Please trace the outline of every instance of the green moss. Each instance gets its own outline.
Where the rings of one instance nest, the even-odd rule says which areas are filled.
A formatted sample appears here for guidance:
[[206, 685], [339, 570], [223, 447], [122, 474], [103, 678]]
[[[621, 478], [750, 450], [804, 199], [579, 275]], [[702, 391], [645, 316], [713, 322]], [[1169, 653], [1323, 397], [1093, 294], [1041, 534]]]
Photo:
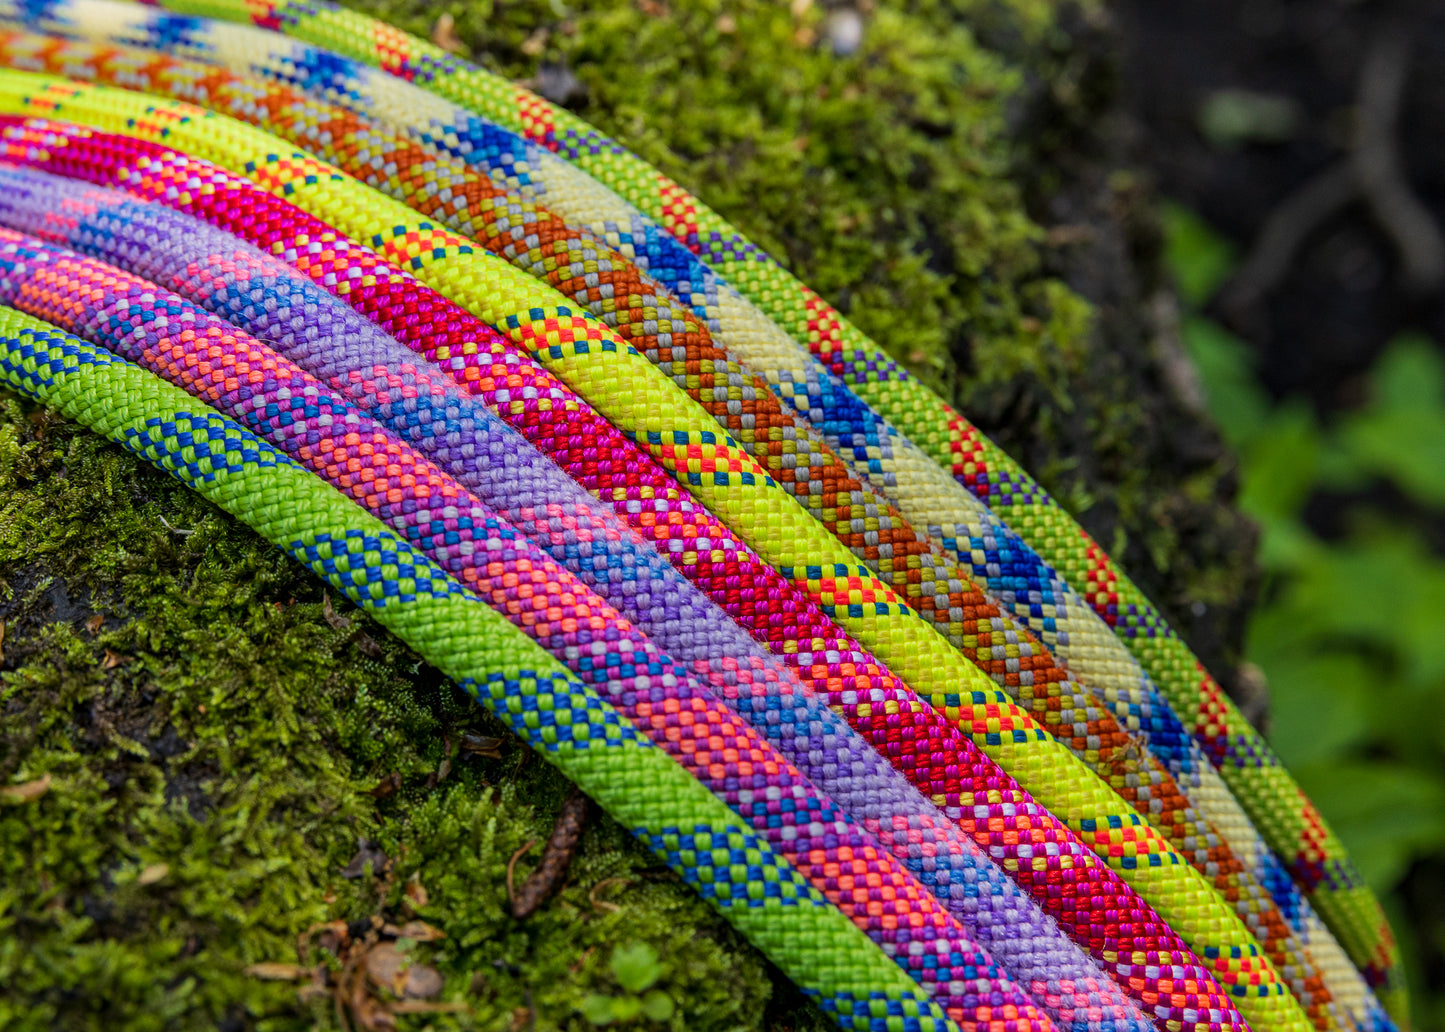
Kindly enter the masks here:
[[[446, 979], [442, 999], [464, 1003], [467, 1013], [404, 1016], [402, 1029], [526, 1028], [590, 1027], [578, 1012], [588, 995], [621, 993], [608, 963], [615, 945], [645, 942], [665, 960], [658, 986], [678, 1003], [671, 1028], [813, 1027], [819, 1020], [724, 923], [612, 821], [594, 817], [563, 892], [525, 923], [509, 917], [507, 862], [529, 840], [539, 844], [516, 865], [519, 880], [534, 866], [568, 785], [417, 657], [347, 604], [330, 615], [320, 582], [223, 513], [119, 449], [12, 399], [0, 399], [0, 615], [5, 625], [0, 683], [0, 787], [50, 778], [49, 790], [33, 801], [0, 806], [0, 1026], [9, 1029], [290, 1029], [339, 1027], [329, 998], [301, 1001], [295, 985], [246, 974], [253, 963], [298, 963], [298, 937], [321, 922], [424, 919], [447, 937], [411, 948]], [[364, 838], [392, 862], [380, 877], [344, 877]], [[478, 757], [456, 749], [464, 732], [504, 738], [501, 758]], [[370, 793], [395, 773], [401, 789], [381, 799]], [[423, 886], [426, 905], [406, 895], [409, 883]], [[450, 770], [436, 782], [449, 745]]]

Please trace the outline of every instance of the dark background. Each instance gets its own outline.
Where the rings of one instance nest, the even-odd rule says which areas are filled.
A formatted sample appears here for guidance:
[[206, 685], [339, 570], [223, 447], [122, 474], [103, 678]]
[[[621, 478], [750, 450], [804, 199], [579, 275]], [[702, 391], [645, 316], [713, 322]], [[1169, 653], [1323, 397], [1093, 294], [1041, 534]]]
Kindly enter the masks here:
[[1256, 0], [1200, 3], [1183, 0], [1120, 0], [1112, 9], [1123, 49], [1116, 79], [1132, 161], [1147, 170], [1168, 208], [1169, 259], [1184, 296], [1183, 331], [1224, 432], [1241, 457], [1241, 507], [1262, 524], [1265, 585], [1247, 636], [1246, 655], [1268, 675], [1270, 735], [1387, 899], [1411, 966], [1417, 1028], [1445, 1028], [1445, 753], [1445, 685], [1437, 641], [1445, 636], [1440, 553], [1445, 542], [1440, 341], [1445, 340], [1445, 265], [1439, 252], [1445, 199], [1445, 4]]

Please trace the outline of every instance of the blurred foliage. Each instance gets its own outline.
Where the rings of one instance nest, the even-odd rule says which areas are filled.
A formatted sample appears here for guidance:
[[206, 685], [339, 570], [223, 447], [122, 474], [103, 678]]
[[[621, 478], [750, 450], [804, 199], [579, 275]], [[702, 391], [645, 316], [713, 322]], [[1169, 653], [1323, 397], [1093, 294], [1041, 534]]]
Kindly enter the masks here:
[[1266, 589], [1249, 627], [1246, 655], [1267, 675], [1271, 696], [1270, 741], [1350, 849], [1370, 885], [1383, 895], [1410, 962], [1418, 1028], [1445, 1028], [1445, 986], [1433, 981], [1426, 958], [1439, 955], [1444, 929], [1430, 924], [1408, 880], [1438, 887], [1445, 867], [1445, 702], [1445, 564], [1440, 553], [1440, 524], [1445, 515], [1445, 356], [1438, 344], [1417, 335], [1400, 336], [1372, 368], [1362, 405], [1323, 417], [1297, 399], [1272, 400], [1257, 383], [1250, 346], [1199, 313], [1233, 267], [1234, 250], [1190, 212], [1170, 207], [1165, 214], [1169, 260], [1188, 309], [1183, 326], [1186, 345], [1200, 373], [1210, 408], [1240, 460], [1240, 508], [1259, 523]]

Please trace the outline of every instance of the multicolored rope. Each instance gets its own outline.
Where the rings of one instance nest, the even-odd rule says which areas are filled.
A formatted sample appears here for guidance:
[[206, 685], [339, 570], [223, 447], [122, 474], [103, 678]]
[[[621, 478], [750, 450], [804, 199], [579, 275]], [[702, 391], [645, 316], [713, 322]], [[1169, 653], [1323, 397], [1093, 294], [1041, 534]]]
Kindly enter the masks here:
[[[666, 753], [641, 737], [595, 692], [377, 520], [265, 442], [138, 367], [10, 310], [0, 310], [0, 379], [170, 472], [309, 567], [470, 692], [626, 826], [811, 995], [844, 1029], [957, 1029], [875, 945]], [[999, 1028], [1013, 1028], [1015, 1017], [1000, 1015]]]
[[[669, 325], [659, 291], [637, 274], [576, 290], [582, 269], [631, 267], [621, 255], [603, 256], [580, 234], [559, 225], [547, 213], [513, 200], [505, 209], [503, 191], [464, 169], [284, 88], [161, 55], [12, 34], [0, 37], [0, 52], [9, 63], [54, 70], [85, 69], [89, 77], [116, 84], [144, 84], [150, 92], [203, 99], [209, 107], [280, 132], [430, 214], [440, 214], [515, 263], [583, 301], [591, 294], [594, 312], [616, 327], [631, 298], [632, 317], [621, 320], [624, 335], [746, 446], [779, 483], [873, 570], [892, 574], [892, 584], [923, 614], [932, 616], [950, 640], [1026, 705], [1188, 855], [1191, 843], [1209, 843], [1217, 829], [1250, 863], [1216, 847], [1195, 846], [1193, 862], [1231, 900], [1321, 1030], [1342, 1027], [1338, 1013], [1331, 1013], [1329, 987], [1340, 986], [1352, 1025], [1373, 1024], [1368, 995], [1324, 928], [1298, 897], [1285, 897], [1286, 907], [1325, 964], [1324, 978], [1262, 883], [1284, 885], [1273, 859], [1196, 747], [1125, 651], [1120, 657], [1108, 655], [1120, 647], [1054, 575], [978, 504], [950, 507], [948, 495], [973, 501], [928, 460], [944, 484], [904, 474], [887, 444], [891, 431], [838, 384], [823, 384], [807, 355], [785, 342], [774, 365], [794, 388], [787, 396], [815, 414], [855, 457], [861, 453], [911, 512], [922, 512], [941, 536], [1025, 619], [1049, 606], [1044, 633], [1079, 674], [1091, 679], [1100, 692], [1086, 692], [1066, 681], [1026, 632], [968, 584], [968, 574], [850, 475], [838, 457], [684, 315], [661, 337], [636, 330]], [[173, 42], [187, 34], [225, 40], [249, 33], [236, 27], [217, 33], [190, 19], [185, 31], [158, 24], [166, 17], [96, 0], [66, 0], [51, 9], [72, 12], [89, 33], [123, 21], [122, 37], [145, 31], [147, 40]], [[991, 624], [1021, 655], [1014, 660], [975, 646], [977, 626]], [[1142, 735], [1165, 769], [1142, 770], [1130, 732]], [[1103, 716], [1087, 723], [1080, 716], [1110, 705], [1124, 727]], [[1188, 789], [1188, 801], [1168, 779], [1178, 777]], [[1194, 803], [1214, 825], [1186, 808]], [[1069, 613], [1087, 615], [1082, 629]], [[870, 451], [856, 442], [884, 442]], [[538, 246], [537, 223], [548, 225]]]
[[[922, 675], [980, 687], [967, 692], [941, 691], [934, 702], [1042, 802], [1065, 815], [1097, 853], [1113, 865], [1203, 955], [1216, 964], [1216, 978], [1240, 993], [1240, 1009], [1255, 1027], [1304, 1027], [1305, 1017], [1237, 918], [1137, 815], [1031, 721], [1027, 715], [951, 652], [933, 653]], [[380, 246], [407, 233], [379, 234], [381, 226], [396, 226], [409, 215], [373, 200], [386, 214], [362, 216], [360, 197], [349, 201], [346, 180], [336, 171], [298, 155], [279, 158], [274, 144], [252, 131], [181, 105], [144, 105], [113, 92], [74, 84], [40, 83], [36, 78], [9, 73], [0, 77], [7, 104], [63, 113], [141, 133], [157, 132], [156, 117], [163, 119], [165, 137], [215, 154], [265, 181], [271, 167], [281, 168], [283, 181], [270, 183], [270, 188], [348, 221]], [[579, 376], [585, 391], [627, 426], [639, 413], [624, 406], [636, 405], [645, 418], [667, 417], [679, 405], [665, 390], [648, 388], [649, 366], [635, 370], [635, 386], [602, 369], [607, 358], [617, 352], [553, 348], [549, 357], [584, 360], [562, 368]], [[484, 317], [495, 312], [495, 300], [465, 271], [459, 284], [438, 273], [434, 261], [472, 256], [469, 247], [426, 225], [427, 240], [447, 243], [449, 250], [410, 246], [413, 268], [431, 273], [438, 285], [459, 294]], [[869, 633], [875, 652], [886, 649], [918, 670], [921, 653], [915, 646], [933, 641], [925, 636], [907, 643], [878, 626], [910, 613], [889, 599], [887, 606], [855, 603], [837, 613]], [[819, 549], [815, 541], [778, 539], [776, 523], [765, 528], [776, 536], [763, 547]], [[703, 479], [698, 470], [686, 479], [695, 487], [727, 487], [738, 480]], [[756, 528], [761, 525], [756, 512], [739, 523]], [[720, 507], [727, 492], [707, 492]], [[784, 507], [770, 511], [781, 517], [793, 511]], [[798, 582], [818, 593], [819, 583]], [[664, 438], [640, 436], [657, 446]], [[603, 360], [583, 368], [588, 356]], [[573, 319], [572, 330], [588, 325]]]
[[[302, 370], [241, 330], [148, 281], [10, 230], [0, 229], [0, 302], [53, 322], [158, 373], [237, 420], [348, 495], [529, 635], [731, 808], [966, 1028], [1048, 1032], [1055, 1027], [923, 887], [796, 769], [614, 609], [454, 481]], [[175, 271], [201, 292], [226, 291], [226, 266], [245, 268], [245, 253], [232, 253], [218, 270], [192, 263]], [[295, 310], [266, 321], [301, 344], [311, 337], [305, 311]], [[263, 282], [238, 284], [257, 308], [272, 308]], [[1125, 1027], [1144, 1029], [1148, 1022], [1128, 1007]]]
[[1084, 593], [1121, 634], [1175, 706], [1192, 719], [1192, 731], [1276, 851], [1402, 1023], [1407, 1018], [1396, 947], [1382, 912], [1321, 816], [1273, 754], [1158, 613], [1077, 524], [1006, 455], [784, 269], [686, 191], [585, 123], [537, 96], [379, 21], [319, 0], [168, 0], [162, 5], [181, 12], [255, 22], [359, 58], [517, 130], [582, 167], [653, 218], [762, 308], [907, 435], [978, 495], [1013, 516], [1019, 532], [1061, 571], [1086, 586]]
[[[672, 599], [663, 614], [644, 607], [641, 614], [664, 629], [696, 621], [684, 633], [698, 658], [689, 668], [707, 667], [724, 696], [747, 696], [741, 711], [802, 773], [871, 829], [885, 832], [884, 844], [943, 900], [948, 909], [1063, 1028], [1142, 1030], [1149, 1024], [1008, 879], [820, 701], [803, 694], [784, 669], [782, 676], [730, 621], [652, 553], [653, 566], [638, 568], [632, 535], [594, 502], [558, 505], [580, 488], [489, 415], [479, 402], [415, 369], [410, 353], [284, 265], [195, 220], [118, 194], [44, 176], [0, 170], [0, 222], [64, 242], [171, 289], [272, 345], [379, 418], [399, 437], [418, 439], [421, 451], [463, 474], [457, 478], [531, 538], [539, 531], [522, 500], [545, 499], [549, 509], [583, 526], [611, 532], [592, 536], [585, 568], [574, 546], [569, 571], [581, 573], [629, 618], [639, 595]], [[612, 547], [606, 536], [632, 550]], [[606, 591], [625, 582], [629, 590]]]
[[[1136, 994], [1167, 1027], [1238, 1023], [1227, 999], [1212, 994], [1177, 936], [1071, 833], [987, 759], [954, 725], [918, 698], [742, 546], [724, 548], [726, 530], [699, 528], [691, 513], [659, 486], [643, 511], [636, 504], [634, 469], [613, 465], [628, 445], [608, 446], [606, 423], [586, 429], [585, 408], [527, 359], [513, 355], [501, 371], [475, 342], [496, 334], [438, 298], [424, 305], [429, 289], [410, 282], [408, 308], [373, 301], [371, 290], [407, 280], [288, 204], [204, 162], [145, 142], [46, 121], [0, 119], [6, 157], [103, 183], [117, 183], [246, 236], [351, 303], [418, 351], [443, 334], [459, 357], [446, 363], [453, 378], [494, 405], [526, 436], [551, 449], [573, 476], [616, 505], [618, 513], [654, 538], [673, 563], [789, 663], [893, 761], [912, 783], [925, 790], [1071, 932], [1106, 962], [1113, 978]], [[535, 400], [524, 406], [515, 401], [520, 392]], [[895, 830], [885, 819], [880, 836]]]

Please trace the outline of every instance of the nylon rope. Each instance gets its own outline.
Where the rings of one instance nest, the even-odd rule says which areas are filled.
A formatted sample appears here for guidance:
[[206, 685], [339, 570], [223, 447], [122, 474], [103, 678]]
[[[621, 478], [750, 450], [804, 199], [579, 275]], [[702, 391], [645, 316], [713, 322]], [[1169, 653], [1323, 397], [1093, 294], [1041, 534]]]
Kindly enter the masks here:
[[[1379, 1024], [1378, 1007], [1334, 938], [1294, 887], [1228, 789], [1134, 658], [1052, 569], [930, 460], [899, 464], [912, 446], [889, 447], [891, 429], [787, 339], [745, 346], [791, 386], [778, 396], [818, 420], [852, 463], [847, 464], [775, 405], [763, 408], [742, 367], [709, 343], [707, 330], [683, 318], [659, 335], [637, 331], [669, 325], [661, 293], [620, 254], [600, 255], [581, 232], [561, 228], [547, 212], [437, 154], [360, 122], [345, 111], [307, 99], [286, 88], [164, 57], [13, 36], [0, 47], [13, 59], [54, 70], [84, 68], [111, 85], [144, 83], [149, 91], [189, 99], [278, 133], [407, 204], [443, 221], [583, 303], [672, 376], [832, 532], [878, 573], [880, 553], [891, 560], [892, 586], [961, 645], [958, 612], [978, 612], [981, 600], [944, 592], [939, 583], [966, 584], [970, 572], [1025, 625], [1040, 634], [1077, 680], [1071, 687], [1051, 665], [1029, 656], [1032, 685], [1002, 682], [1056, 733], [1105, 744], [1083, 757], [1183, 852], [1219, 832], [1231, 849], [1196, 847], [1193, 861], [1235, 905], [1319, 1028], [1341, 1027], [1332, 994], [1357, 1028]], [[126, 39], [204, 56], [291, 80], [303, 69], [325, 69], [331, 89], [366, 111], [371, 95], [355, 87], [356, 64], [260, 31], [188, 18], [180, 31], [174, 16], [99, 0], [58, 0], [50, 10], [94, 38]], [[898, 514], [847, 474], [867, 468], [905, 512]], [[1138, 735], [1179, 786], [1158, 786], [1163, 772], [1143, 770], [1133, 751]], [[1120, 723], [1061, 724], [1060, 712], [1086, 714], [1094, 707], [1111, 709]], [[1006, 617], [1000, 629], [1027, 651], [1033, 643]], [[905, 515], [921, 515], [931, 534], [914, 534]], [[952, 556], [939, 555], [938, 540], [951, 545]], [[921, 575], [932, 571], [932, 599]], [[425, 93], [393, 80], [395, 90]], [[718, 397], [721, 378], [727, 379], [727, 398]], [[880, 544], [866, 545], [860, 526]], [[1134, 790], [1141, 777], [1157, 784]], [[682, 263], [661, 263], [674, 273]]]
[[[1194, 847], [1194, 862], [1234, 904], [1320, 1030], [1343, 1027], [1332, 990], [1358, 1028], [1378, 1023], [1372, 1000], [1332, 937], [1288, 880], [1229, 791], [1132, 657], [1066, 585], [981, 505], [949, 505], [947, 498], [974, 500], [928, 459], [901, 469], [893, 459], [909, 449], [859, 447], [855, 442], [888, 442], [890, 429], [839, 385], [822, 383], [806, 354], [788, 342], [764, 348], [794, 388], [781, 395], [815, 415], [847, 454], [864, 455], [875, 482], [894, 486], [893, 501], [928, 520], [933, 538], [953, 545], [950, 557], [850, 477], [841, 460], [774, 404], [761, 412], [740, 410], [741, 405], [762, 408], [745, 371], [707, 340], [707, 331], [683, 318], [660, 336], [636, 331], [668, 325], [667, 310], [641, 275], [623, 276], [631, 265], [622, 255], [600, 256], [581, 232], [560, 230], [551, 216], [460, 167], [287, 89], [161, 56], [11, 36], [3, 46], [12, 62], [58, 70], [87, 68], [98, 80], [122, 85], [143, 83], [151, 93], [204, 100], [207, 106], [277, 132], [425, 214], [433, 215], [584, 303], [670, 374], [827, 527], [877, 572], [893, 571], [892, 584], [918, 610], [946, 628], [955, 646], [966, 642], [957, 614], [987, 616], [1017, 641], [1034, 683], [1005, 685], [1066, 741], [1103, 741], [1103, 748], [1083, 750], [1086, 761], [1160, 828], [1182, 853], [1221, 833], [1231, 849]], [[109, 3], [80, 0], [63, 4], [88, 34], [138, 40], [207, 53], [228, 50], [246, 67], [258, 68], [258, 47], [242, 41], [268, 35], [191, 19], [183, 33], [156, 22], [165, 16]], [[1046, 640], [1082, 683], [1071, 686], [1015, 625], [977, 595], [938, 587], [968, 584], [969, 571]], [[289, 66], [326, 67], [335, 84], [346, 63], [290, 44]], [[1107, 706], [1121, 722], [1062, 723], [1061, 713], [1086, 714]], [[1141, 734], [1159, 764], [1144, 772], [1132, 736]], [[928, 466], [946, 481], [941, 485], [913, 472]], [[1140, 781], [1171, 779], [1182, 784], [1133, 788]], [[715, 382], [726, 377], [729, 396], [720, 397]], [[968, 572], [953, 565], [959, 557], [971, 564]]]
[[[457, 480], [531, 539], [539, 535], [520, 500], [566, 498], [578, 487], [488, 415], [479, 402], [415, 369], [411, 353], [286, 266], [197, 221], [111, 192], [80, 187], [35, 174], [1, 172], [0, 218], [13, 227], [66, 244], [169, 288], [279, 350], [384, 423], [398, 438], [418, 440], [418, 450], [449, 471], [459, 467]], [[969, 933], [1028, 988], [1037, 1005], [1065, 1027], [1142, 1030], [1148, 1023], [1021, 892], [959, 832], [939, 834], [952, 826], [832, 712], [799, 691], [794, 684], [755, 687], [741, 713], [808, 778], [871, 831], [887, 828], [889, 850], [938, 896]], [[685, 609], [674, 601], [662, 614], [643, 610], [638, 624], [646, 634], [702, 619], [687, 637], [701, 656], [742, 637], [723, 613], [711, 606], [654, 555], [655, 568], [643, 572], [643, 581], [664, 580], [659, 595], [696, 597]], [[584, 568], [601, 595], [630, 618], [636, 610], [638, 575], [635, 559], [627, 573], [632, 590], [607, 592], [612, 568], [593, 561]], [[728, 661], [713, 663], [709, 681], [722, 698], [750, 687], [737, 673], [737, 648], [727, 648]], [[874, 873], [864, 866], [841, 882], [876, 892]], [[851, 915], [871, 921], [870, 934], [882, 933], [867, 906], [854, 906]], [[891, 913], [885, 896], [883, 920], [907, 928], [905, 913]], [[600, 644], [588, 662], [615, 667]], [[849, 864], [830, 847], [827, 862], [846, 872]], [[905, 835], [893, 827], [901, 817], [911, 818]], [[903, 943], [883, 943], [891, 956]], [[475, 460], [478, 455], [493, 457], [484, 467]], [[606, 522], [618, 538], [615, 517]], [[582, 564], [566, 563], [574, 575]], [[749, 791], [776, 792], [767, 785]]]
[[1139, 658], [1173, 704], [1191, 718], [1193, 732], [1255, 822], [1399, 1020], [1407, 1020], [1397, 950], [1382, 910], [1326, 822], [1270, 749], [1163, 618], [1082, 528], [1024, 471], [933, 392], [913, 378], [835, 310], [685, 190], [576, 117], [525, 90], [382, 22], [319, 0], [168, 0], [159, 6], [275, 28], [366, 61], [506, 125], [573, 162], [653, 218], [731, 282], [978, 496], [1006, 513], [1023, 537], [1076, 584]]
[[[1192, 959], [1174, 934], [1049, 813], [1037, 805], [937, 712], [926, 706], [853, 641], [844, 637], [768, 568], [739, 565], [747, 549], [722, 552], [671, 517], [645, 526], [627, 499], [617, 512], [653, 534], [673, 563], [789, 662], [821, 696], [837, 707], [921, 789], [925, 790], [1082, 942], [1088, 942], [1121, 984], [1145, 995], [1160, 1018], [1171, 1022], [1194, 1009], [1207, 1016], [1218, 1005], [1166, 989], [1189, 984]], [[417, 317], [418, 302], [428, 289], [411, 282], [404, 317], [394, 305], [373, 303], [358, 282], [381, 284], [402, 273], [378, 273], [377, 261], [284, 202], [197, 159], [138, 141], [38, 120], [22, 125], [0, 125], [6, 156], [102, 183], [117, 183], [246, 236], [344, 298], [419, 351], [445, 326], [452, 336], [496, 337], [486, 326], [466, 326], [470, 316], [458, 309]], [[509, 417], [518, 430], [548, 447], [563, 439], [573, 446], [591, 436], [575, 430], [576, 415], [563, 403], [564, 391], [524, 358], [515, 357], [503, 378], [482, 377], [475, 353], [448, 364], [452, 377]], [[613, 493], [613, 483], [599, 474], [616, 451], [571, 448], [563, 455], [567, 470], [604, 496]], [[539, 404], [519, 409], [514, 399], [519, 389], [532, 391]], [[574, 429], [547, 430], [548, 416], [573, 419]], [[1090, 909], [1116, 915], [1101, 923]], [[324, 246], [325, 260], [313, 263], [309, 258]], [[599, 437], [612, 429], [601, 423]]]
[[[20, 89], [6, 95], [23, 106], [27, 82], [44, 95], [31, 98], [49, 111], [86, 112], [84, 119], [144, 133], [161, 131], [156, 120], [164, 120], [164, 137], [233, 164], [293, 201], [320, 210], [384, 250], [390, 242], [420, 275], [460, 298], [479, 315], [507, 329], [524, 347], [544, 332], [554, 335], [534, 351], [634, 436], [677, 465], [675, 446], [689, 439], [663, 426], [693, 417], [689, 404], [640, 356], [609, 344], [607, 332], [569, 310], [557, 311], [549, 323], [542, 308], [503, 313], [507, 297], [537, 295], [540, 287], [519, 285], [510, 268], [480, 259], [468, 244], [428, 223], [408, 228], [411, 214], [368, 193], [328, 166], [295, 154], [283, 157], [263, 135], [192, 108], [159, 102], [131, 117], [120, 112], [137, 103], [111, 91], [53, 83], [42, 87], [35, 78], [9, 73], [2, 78]], [[857, 593], [832, 611], [858, 630], [880, 658], [922, 680], [971, 686], [969, 692], [939, 692], [938, 702], [949, 719], [966, 719], [979, 744], [1048, 807], [1071, 816], [1096, 850], [1111, 861], [1199, 951], [1219, 962], [1215, 975], [1243, 993], [1239, 1008], [1256, 1027], [1301, 1027], [1306, 1019], [1250, 936], [1195, 872], [1184, 866], [1161, 839], [1114, 795], [961, 658], [899, 620], [914, 615], [859, 567], [837, 563], [854, 581], [848, 587]], [[828, 555], [830, 548], [814, 528], [797, 525], [787, 505], [769, 505], [761, 520], [757, 508], [744, 520], [729, 488], [744, 487], [753, 498], [771, 486], [730, 442], [704, 431], [684, 480], [745, 531], [765, 529], [768, 537], [752, 540], [787, 572], [789, 554]], [[815, 567], [796, 580], [827, 604], [833, 571]], [[789, 538], [773, 518], [800, 532]], [[1208, 942], [1222, 938], [1230, 943], [1222, 949]]]
[[891, 1017], [906, 1028], [957, 1029], [871, 941], [662, 749], [643, 738], [599, 695], [386, 526], [261, 439], [143, 369], [9, 309], [0, 310], [0, 375], [5, 383], [103, 435], [172, 474], [317, 573], [468, 691], [614, 816], [776, 963], [844, 1028], [883, 1028]]

